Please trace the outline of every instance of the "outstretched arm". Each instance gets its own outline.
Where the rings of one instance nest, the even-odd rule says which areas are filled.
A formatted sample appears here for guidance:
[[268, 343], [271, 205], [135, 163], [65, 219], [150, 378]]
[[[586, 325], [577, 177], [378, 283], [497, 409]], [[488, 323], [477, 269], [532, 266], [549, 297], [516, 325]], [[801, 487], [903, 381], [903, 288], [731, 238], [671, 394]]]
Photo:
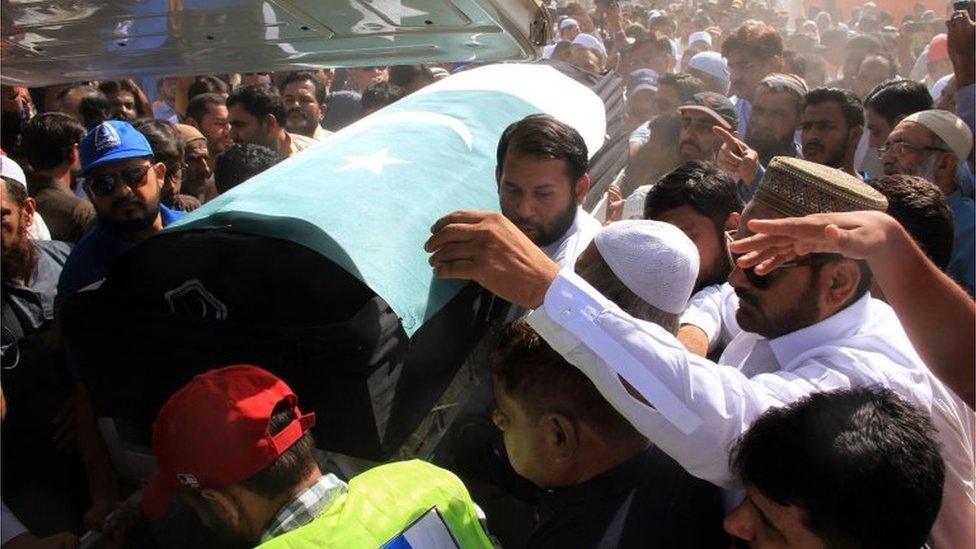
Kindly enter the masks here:
[[758, 274], [766, 274], [785, 262], [809, 253], [839, 253], [852, 258], [866, 260], [889, 303], [896, 312], [915, 349], [931, 370], [972, 408], [976, 405], [976, 374], [972, 366], [976, 360], [974, 336], [976, 332], [976, 305], [963, 289], [932, 263], [898, 222], [881, 212], [853, 212], [849, 213], [819, 214], [798, 218], [749, 221], [749, 228], [757, 234], [730, 244], [732, 251], [743, 254], [738, 263], [742, 268], [755, 267]]

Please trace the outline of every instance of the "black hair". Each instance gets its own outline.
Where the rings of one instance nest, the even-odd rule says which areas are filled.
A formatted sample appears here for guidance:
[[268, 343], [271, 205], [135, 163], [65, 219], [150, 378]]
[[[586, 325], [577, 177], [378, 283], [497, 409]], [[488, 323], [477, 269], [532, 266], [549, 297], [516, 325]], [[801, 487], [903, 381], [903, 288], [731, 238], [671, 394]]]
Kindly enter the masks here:
[[200, 95], [213, 93], [214, 94], [229, 94], [230, 88], [224, 80], [214, 76], [199, 76], [187, 87], [187, 100], [191, 101], [196, 97]]
[[245, 111], [256, 118], [262, 124], [267, 115], [273, 115], [280, 126], [285, 124], [286, 114], [283, 100], [277, 90], [270, 84], [263, 83], [237, 87], [225, 101], [228, 109], [237, 104], [241, 104]]
[[316, 100], [320, 105], [324, 105], [327, 92], [326, 84], [318, 74], [308, 71], [292, 71], [287, 74], [280, 84], [279, 88], [279, 92], [283, 95], [286, 87], [290, 84], [296, 82], [302, 82], [309, 81], [313, 84], [315, 91], [314, 95]]
[[572, 127], [549, 115], [537, 114], [528, 116], [508, 126], [500, 138], [496, 154], [497, 169], [499, 174], [503, 171], [504, 161], [510, 149], [513, 154], [542, 159], [554, 159], [565, 160], [567, 165], [567, 173], [573, 186], [585, 175], [588, 167], [588, 150], [582, 136]]
[[658, 86], [668, 85], [674, 88], [678, 91], [682, 103], [688, 101], [694, 95], [706, 91], [704, 84], [699, 78], [687, 73], [668, 73], [659, 77]]
[[164, 163], [167, 168], [167, 176], [172, 175], [182, 162], [184, 155], [184, 143], [181, 135], [173, 124], [165, 120], [148, 119], [138, 121], [133, 125], [148, 141], [156, 161]]
[[830, 547], [916, 549], [925, 543], [939, 510], [943, 495], [944, 469], [934, 426], [927, 413], [904, 401], [887, 388], [861, 387], [831, 392], [817, 392], [787, 406], [768, 409], [739, 440], [730, 455], [730, 469], [742, 482], [780, 505], [799, 507], [804, 524]]
[[860, 68], [868, 58], [874, 57], [883, 59], [888, 65], [890, 69], [889, 73], [888, 80], [893, 79], [897, 76], [898, 70], [898, 64], [894, 57], [888, 51], [880, 51], [882, 52], [869, 53], [862, 58], [858, 66], [858, 71]]
[[139, 85], [133, 79], [124, 79], [116, 81], [104, 81], [100, 82], [98, 88], [106, 97], [114, 93], [125, 92], [130, 93], [133, 97], [137, 114], [137, 118], [150, 118], [154, 117], [151, 105], [147, 97]]
[[433, 82], [435, 79], [433, 73], [427, 65], [420, 64], [416, 65], [398, 65], [389, 67], [388, 72], [388, 81], [392, 84], [404, 89], [409, 89], [414, 82], [421, 79]]
[[923, 83], [907, 79], [899, 79], [895, 80], [886, 80], [875, 87], [865, 98], [864, 107], [869, 108], [887, 121], [892, 127], [903, 118], [916, 112], [932, 109], [933, 99]]
[[215, 93], [204, 93], [196, 96], [191, 99], [187, 107], [186, 117], [194, 120], [199, 124], [207, 113], [209, 105], [226, 105], [226, 100], [222, 95]]
[[382, 81], [371, 84], [365, 88], [361, 96], [362, 110], [370, 112], [380, 109], [397, 101], [406, 96], [406, 92], [402, 87], [392, 84], [387, 81]]
[[23, 129], [21, 137], [21, 149], [31, 167], [37, 170], [42, 170], [56, 167], [69, 160], [70, 156], [69, 152], [74, 145], [79, 144], [84, 137], [86, 132], [85, 127], [70, 115], [59, 112], [50, 112], [36, 116], [27, 122]]
[[865, 182], [886, 196], [888, 202], [887, 213], [897, 220], [940, 270], [945, 270], [951, 258], [954, 242], [954, 217], [941, 192], [935, 184], [923, 178], [909, 175], [897, 174], [878, 177]]
[[545, 413], [560, 413], [575, 422], [585, 422], [605, 440], [622, 443], [644, 440], [638, 431], [608, 403], [589, 379], [578, 369], [570, 364], [530, 327], [521, 320], [506, 327], [498, 334], [495, 346], [490, 354], [489, 363], [494, 378], [508, 396], [519, 403], [534, 419]]
[[105, 94], [96, 89], [94, 93], [90, 93], [81, 98], [79, 105], [79, 113], [82, 118], [82, 122], [86, 129], [90, 130], [105, 121], [109, 119], [111, 107], [108, 99]]
[[[311, 430], [306, 430], [302, 437], [277, 458], [273, 464], [240, 483], [246, 489], [266, 499], [273, 500], [293, 490], [312, 473], [313, 469], [317, 467], [314, 454], [315, 443]], [[296, 419], [292, 406], [287, 400], [283, 400], [275, 406], [269, 421], [269, 433], [273, 435], [279, 433]]]
[[732, 177], [719, 169], [712, 163], [695, 160], [687, 162], [664, 176], [649, 190], [644, 202], [644, 218], [655, 219], [666, 212], [685, 205], [689, 206], [697, 212], [711, 220], [722, 242], [727, 218], [733, 212], [742, 212], [744, 204], [737, 191], [736, 183]]
[[848, 128], [863, 127], [865, 122], [863, 105], [859, 98], [850, 90], [833, 87], [819, 87], [811, 90], [805, 95], [805, 105], [807, 106], [819, 104], [827, 102], [835, 102], [840, 106]]
[[254, 143], [235, 143], [216, 156], [214, 174], [214, 181], [217, 191], [221, 194], [273, 166], [279, 161], [279, 155], [270, 148]]

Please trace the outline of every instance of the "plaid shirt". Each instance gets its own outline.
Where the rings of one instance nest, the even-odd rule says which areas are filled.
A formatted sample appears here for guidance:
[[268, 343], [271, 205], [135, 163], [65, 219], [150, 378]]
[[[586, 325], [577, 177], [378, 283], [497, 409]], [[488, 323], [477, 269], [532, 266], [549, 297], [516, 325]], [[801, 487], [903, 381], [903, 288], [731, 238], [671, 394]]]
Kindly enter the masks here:
[[347, 490], [347, 484], [332, 474], [322, 475], [315, 483], [286, 503], [278, 512], [263, 532], [261, 540], [262, 543], [309, 523], [325, 510], [338, 496]]

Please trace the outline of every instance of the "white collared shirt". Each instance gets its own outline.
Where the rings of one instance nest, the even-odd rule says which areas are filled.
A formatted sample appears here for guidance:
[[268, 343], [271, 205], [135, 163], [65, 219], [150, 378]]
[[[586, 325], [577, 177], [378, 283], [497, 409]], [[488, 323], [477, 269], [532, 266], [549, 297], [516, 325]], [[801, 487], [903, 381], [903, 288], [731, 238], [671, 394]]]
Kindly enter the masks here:
[[547, 256], [562, 267], [573, 268], [578, 257], [587, 247], [596, 233], [602, 229], [602, 224], [584, 210], [579, 205], [573, 222], [560, 239], [549, 245], [541, 248]]
[[[930, 412], [939, 433], [946, 470], [943, 504], [931, 537], [936, 547], [971, 547], [976, 539], [976, 492], [974, 482], [973, 412], [928, 371], [910, 344], [892, 309], [867, 295], [840, 312], [812, 326], [768, 341], [780, 369], [748, 377], [735, 366], [717, 364], [687, 352], [679, 340], [662, 328], [627, 315], [574, 273], [564, 269], [549, 287], [543, 305], [527, 316], [528, 323], [558, 352], [587, 375], [609, 402], [633, 425], [692, 474], [729, 489], [736, 486], [728, 467], [728, 452], [738, 437], [768, 408], [785, 405], [813, 392], [874, 384], [888, 387], [904, 398]], [[651, 406], [629, 395], [620, 378], [626, 379]], [[738, 337], [756, 337], [745, 332]]]
[[[741, 332], [735, 317], [739, 302], [738, 297], [729, 283], [711, 285], [701, 289], [692, 296], [685, 310], [680, 317], [680, 324], [696, 326], [704, 332], [708, 340], [708, 351], [710, 352], [720, 346], [725, 347]], [[724, 360], [720, 363], [731, 364]]]

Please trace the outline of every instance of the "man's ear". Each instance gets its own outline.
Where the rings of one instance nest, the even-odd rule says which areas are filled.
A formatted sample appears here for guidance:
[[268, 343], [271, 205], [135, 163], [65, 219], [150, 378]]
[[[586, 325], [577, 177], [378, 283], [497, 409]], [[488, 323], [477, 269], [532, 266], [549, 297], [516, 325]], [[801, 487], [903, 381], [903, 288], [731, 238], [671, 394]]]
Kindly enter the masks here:
[[726, 219], [724, 227], [726, 231], [734, 231], [738, 229], [740, 222], [741, 218], [741, 214], [738, 212], [731, 212]]
[[826, 291], [822, 292], [825, 307], [824, 311], [830, 314], [840, 310], [849, 304], [854, 296], [861, 281], [862, 273], [856, 260], [844, 259], [837, 261], [833, 261], [825, 264], [820, 271], [821, 278], [820, 282]]
[[579, 437], [574, 423], [565, 416], [561, 414], [545, 414], [541, 419], [545, 432], [546, 442], [552, 451], [552, 455], [557, 459], [563, 461], [571, 458], [576, 454], [579, 444]]
[[576, 183], [574, 191], [577, 204], [582, 204], [584, 201], [589, 190], [590, 184], [590, 177], [588, 174], [584, 174]]
[[68, 150], [68, 159], [69, 165], [74, 166], [80, 162], [80, 144], [75, 142]]
[[158, 188], [162, 188], [165, 182], [166, 170], [166, 166], [161, 162], [156, 162], [152, 167], [157, 180], [157, 184]]
[[856, 126], [850, 129], [851, 134], [848, 143], [848, 147], [856, 151], [858, 145], [860, 141], [864, 131], [864, 126]]
[[25, 202], [24, 209], [23, 207], [25, 219], [24, 222], [26, 227], [29, 228], [34, 224], [34, 215], [36, 211], [36, 203], [33, 197], [28, 197]]
[[939, 153], [939, 156], [934, 165], [936, 177], [941, 179], [954, 180], [957, 164], [954, 153]]
[[265, 117], [263, 121], [264, 126], [265, 130], [268, 134], [272, 134], [276, 132], [279, 126], [279, 124], [275, 116], [269, 113]]
[[496, 185], [500, 186], [501, 180], [501, 167], [496, 165], [495, 172]]
[[200, 491], [201, 498], [222, 517], [228, 525], [238, 525], [242, 519], [238, 506], [230, 496], [218, 490], [205, 488]]

